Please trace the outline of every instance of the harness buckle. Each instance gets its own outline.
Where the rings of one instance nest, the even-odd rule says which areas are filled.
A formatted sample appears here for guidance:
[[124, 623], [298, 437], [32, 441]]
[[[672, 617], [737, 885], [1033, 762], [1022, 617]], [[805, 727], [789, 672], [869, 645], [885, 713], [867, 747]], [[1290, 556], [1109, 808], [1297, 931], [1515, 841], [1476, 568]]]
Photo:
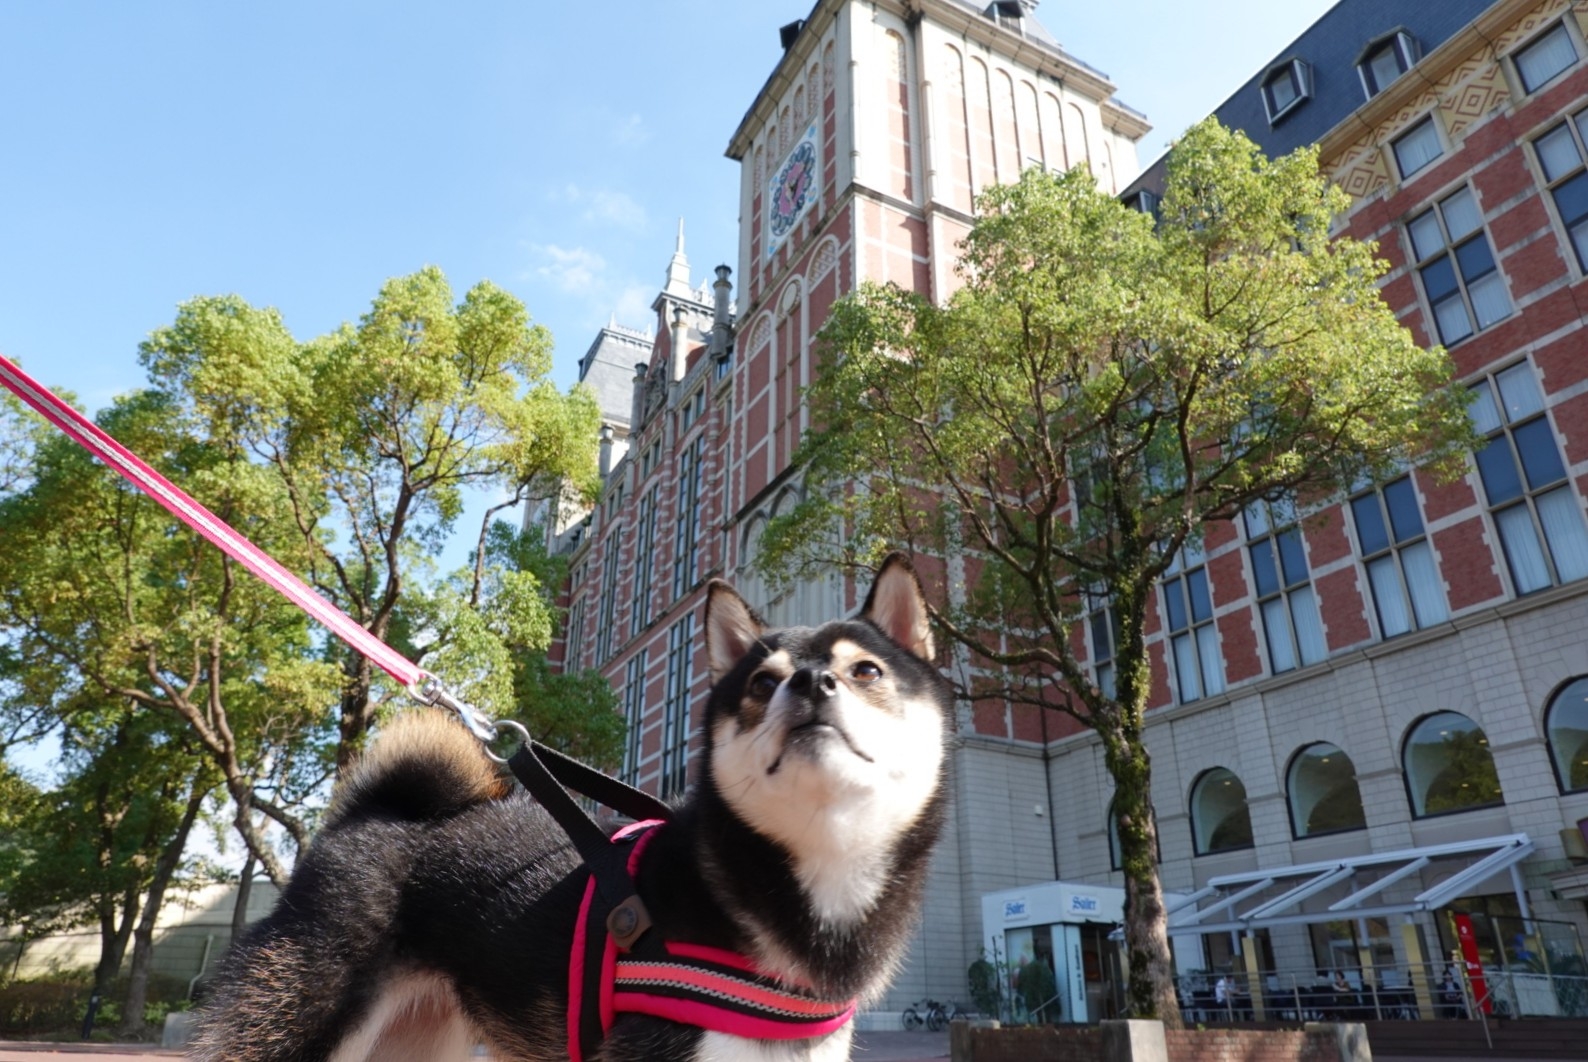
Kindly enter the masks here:
[[642, 900], [636, 895], [632, 895], [611, 909], [606, 920], [607, 929], [611, 939], [620, 951], [629, 952], [634, 944], [653, 924], [650, 916]]

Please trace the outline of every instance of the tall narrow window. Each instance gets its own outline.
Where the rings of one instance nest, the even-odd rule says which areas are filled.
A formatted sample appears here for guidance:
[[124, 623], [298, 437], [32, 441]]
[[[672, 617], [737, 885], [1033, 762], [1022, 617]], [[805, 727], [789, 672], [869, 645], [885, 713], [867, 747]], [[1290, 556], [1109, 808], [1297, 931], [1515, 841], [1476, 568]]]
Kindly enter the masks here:
[[689, 612], [669, 629], [664, 722], [660, 788], [662, 797], [669, 797], [683, 792], [685, 787], [690, 729], [689, 704], [693, 679], [693, 640], [694, 614]]
[[1244, 515], [1253, 578], [1269, 651], [1271, 669], [1275, 674], [1321, 661], [1328, 655], [1295, 506], [1289, 499], [1273, 502], [1260, 502], [1248, 507]]
[[1417, 268], [1442, 344], [1451, 345], [1511, 314], [1511, 306], [1483, 225], [1481, 214], [1471, 190], [1463, 187], [1411, 221], [1408, 230], [1418, 264]]
[[1531, 365], [1523, 361], [1479, 382], [1470, 389], [1470, 410], [1475, 427], [1489, 440], [1474, 456], [1517, 594], [1524, 594], [1588, 576], [1588, 534], [1581, 505], [1571, 484]]
[[1114, 660], [1117, 646], [1118, 625], [1111, 602], [1107, 595], [1100, 592], [1088, 592], [1088, 624], [1091, 640], [1091, 655], [1095, 682], [1099, 691], [1107, 698], [1112, 699], [1116, 696]]
[[672, 595], [674, 600], [681, 598], [695, 583], [697, 578], [699, 547], [699, 525], [702, 479], [701, 468], [704, 452], [705, 436], [701, 433], [680, 454], [677, 486], [678, 492]]
[[[588, 598], [582, 592], [568, 611], [564, 639], [565, 644], [564, 657], [569, 670], [575, 672], [582, 669], [584, 652], [584, 626], [585, 614]], [[575, 580], [572, 585], [579, 586], [581, 581]]]
[[1214, 623], [1209, 581], [1201, 547], [1188, 545], [1174, 558], [1163, 580], [1165, 626], [1169, 638], [1179, 699], [1183, 703], [1221, 692], [1225, 687], [1223, 664]]
[[1556, 210], [1571, 242], [1580, 268], [1588, 272], [1588, 170], [1583, 166], [1588, 153], [1584, 148], [1588, 135], [1588, 111], [1583, 111], [1553, 128], [1533, 143]]
[[1393, 141], [1392, 146], [1402, 179], [1409, 178], [1424, 168], [1443, 154], [1443, 148], [1431, 114]]
[[1578, 57], [1576, 48], [1570, 34], [1563, 23], [1556, 23], [1553, 27], [1516, 52], [1514, 60], [1519, 78], [1526, 92], [1530, 94], [1576, 64]]
[[623, 778], [630, 784], [637, 783], [643, 746], [642, 739], [644, 720], [644, 690], [646, 666], [646, 650], [642, 649], [626, 664], [623, 696], [624, 714], [626, 726]]
[[[603, 665], [611, 658], [615, 631], [617, 558], [609, 555], [604, 563], [596, 629], [595, 662], [597, 666]], [[618, 540], [615, 534], [608, 539], [608, 553], [615, 553]]]
[[1443, 621], [1449, 616], [1431, 547], [1426, 537], [1414, 486], [1409, 476], [1402, 476], [1378, 490], [1351, 499], [1352, 515], [1379, 622], [1381, 636], [1387, 638]]
[[640, 500], [635, 528], [635, 560], [633, 578], [632, 606], [630, 617], [630, 637], [637, 636], [649, 622], [653, 587], [656, 534], [658, 487], [652, 487]]

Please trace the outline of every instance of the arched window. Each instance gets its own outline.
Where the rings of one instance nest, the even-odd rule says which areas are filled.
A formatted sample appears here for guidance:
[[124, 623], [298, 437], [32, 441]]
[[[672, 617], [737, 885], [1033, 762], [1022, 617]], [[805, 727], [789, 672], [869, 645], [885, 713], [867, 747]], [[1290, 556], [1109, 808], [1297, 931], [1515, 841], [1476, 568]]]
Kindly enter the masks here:
[[1560, 689], [1552, 698], [1546, 714], [1548, 740], [1560, 785], [1563, 793], [1588, 789], [1588, 677], [1579, 677]]
[[1365, 815], [1352, 760], [1335, 745], [1320, 742], [1303, 747], [1293, 757], [1287, 776], [1288, 799], [1294, 834], [1297, 838], [1366, 827]]
[[1192, 787], [1190, 805], [1195, 853], [1199, 855], [1251, 847], [1254, 841], [1245, 787], [1236, 775], [1227, 769], [1220, 767], [1205, 772]]
[[1414, 816], [1421, 817], [1502, 804], [1503, 796], [1486, 735], [1472, 720], [1461, 714], [1447, 711], [1425, 717], [1409, 731], [1403, 752], [1403, 769]]

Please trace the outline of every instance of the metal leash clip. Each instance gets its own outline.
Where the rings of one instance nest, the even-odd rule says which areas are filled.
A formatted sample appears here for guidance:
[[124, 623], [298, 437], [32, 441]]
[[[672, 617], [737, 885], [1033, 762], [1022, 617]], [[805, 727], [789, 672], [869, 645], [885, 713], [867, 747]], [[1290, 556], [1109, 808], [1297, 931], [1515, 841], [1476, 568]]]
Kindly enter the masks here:
[[494, 721], [472, 706], [453, 695], [436, 676], [425, 672], [420, 679], [408, 685], [406, 691], [412, 699], [426, 706], [443, 708], [453, 712], [464, 726], [485, 746], [486, 755], [499, 764], [507, 762], [506, 758], [498, 756], [488, 747], [500, 736], [502, 730], [514, 731], [524, 745], [528, 745], [531, 739], [526, 729], [513, 720]]

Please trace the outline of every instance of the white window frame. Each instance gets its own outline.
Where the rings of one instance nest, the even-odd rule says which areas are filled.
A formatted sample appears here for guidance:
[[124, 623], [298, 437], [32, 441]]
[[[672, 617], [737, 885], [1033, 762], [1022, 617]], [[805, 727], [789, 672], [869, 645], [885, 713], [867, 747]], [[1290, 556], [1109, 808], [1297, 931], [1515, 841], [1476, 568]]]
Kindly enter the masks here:
[[[1274, 502], [1260, 501], [1247, 508], [1242, 521], [1247, 540], [1248, 560], [1252, 567], [1253, 598], [1261, 620], [1267, 644], [1270, 673], [1277, 674], [1309, 666], [1328, 658], [1328, 648], [1300, 522], [1293, 502], [1287, 499]], [[1300, 554], [1306, 577], [1293, 579], [1286, 571], [1285, 548], [1291, 537]], [[1259, 555], [1266, 551], [1277, 583], [1268, 589], [1261, 586], [1258, 579]]]
[[[1187, 545], [1177, 553], [1159, 584], [1163, 597], [1162, 619], [1168, 657], [1175, 677], [1175, 692], [1180, 703], [1187, 703], [1223, 692], [1226, 687], [1225, 668], [1220, 646], [1212, 598], [1212, 587], [1205, 556], [1200, 548]], [[1199, 617], [1196, 605], [1199, 596], [1193, 589], [1198, 580], [1206, 599], [1207, 613]], [[1179, 604], [1179, 615], [1183, 622], [1176, 626], [1174, 602]]]
[[[1537, 34], [1510, 54], [1511, 62], [1516, 72], [1518, 85], [1522, 88], [1524, 95], [1532, 95], [1554, 82], [1581, 62], [1582, 54], [1577, 41], [1566, 25], [1565, 20], [1556, 20], [1553, 25]], [[1543, 46], [1557, 34], [1572, 54], [1571, 60], [1544, 76], [1534, 84], [1529, 84], [1529, 79], [1524, 71], [1523, 62], [1524, 56]]]
[[694, 614], [691, 610], [669, 628], [665, 700], [659, 789], [661, 797], [666, 798], [681, 794], [686, 787], [690, 732], [689, 711], [693, 680], [694, 632]]
[[[1381, 638], [1388, 639], [1445, 621], [1450, 613], [1416, 488], [1409, 473], [1351, 498], [1348, 505], [1362, 569], [1372, 599]], [[1417, 528], [1398, 527], [1388, 492], [1409, 491]], [[1363, 527], [1364, 518], [1371, 518], [1375, 513], [1386, 544], [1370, 549]], [[1421, 573], [1431, 571], [1431, 581]]]
[[[1513, 316], [1514, 307], [1474, 191], [1464, 183], [1442, 196], [1428, 208], [1410, 219], [1406, 224], [1407, 240], [1418, 281], [1429, 312], [1430, 331], [1445, 346], [1453, 346]], [[1493, 276], [1497, 289], [1486, 285], [1484, 291], [1497, 290], [1504, 296], [1505, 312], [1485, 318], [1480, 312], [1480, 306], [1472, 291]], [[1463, 197], [1470, 199], [1471, 213], [1477, 220], [1477, 226], [1457, 233], [1450, 224], [1451, 204]], [[1460, 335], [1448, 334], [1440, 314], [1442, 308], [1453, 306], [1452, 297], [1460, 300], [1468, 330]], [[1456, 284], [1454, 289], [1439, 294], [1437, 301], [1428, 284], [1430, 272], [1447, 266]], [[1489, 261], [1489, 269], [1469, 275], [1470, 257], [1462, 254], [1481, 240]], [[1438, 246], [1419, 246], [1418, 232], [1436, 233]]]
[[[1588, 274], [1588, 169], [1583, 162], [1588, 156], [1588, 110], [1580, 110], [1564, 121], [1553, 126], [1531, 142], [1546, 188], [1550, 193], [1550, 203], [1573, 250], [1580, 273]], [[1569, 187], [1575, 197], [1580, 191], [1584, 204], [1576, 213], [1568, 216], [1562, 201], [1562, 193]], [[1558, 157], [1558, 151], [1545, 148], [1546, 143], [1570, 145], [1577, 156], [1572, 162]]]
[[641, 761], [643, 756], [643, 730], [645, 718], [644, 696], [647, 665], [647, 650], [643, 647], [625, 664], [625, 682], [623, 694], [624, 716], [627, 726], [622, 774], [623, 779], [631, 785], [637, 784]]
[[[1402, 133], [1391, 140], [1391, 152], [1394, 157], [1400, 178], [1404, 181], [1429, 168], [1445, 155], [1445, 144], [1437, 122], [1432, 112], [1409, 127]], [[1402, 146], [1411, 143], [1413, 137], [1421, 134], [1425, 131], [1432, 136], [1438, 150], [1409, 169], [1402, 153]]]
[[[1408, 71], [1420, 59], [1420, 46], [1416, 39], [1404, 30], [1398, 30], [1391, 34], [1372, 42], [1362, 54], [1356, 65], [1366, 99], [1371, 99]], [[1395, 78], [1380, 84], [1372, 68], [1374, 59], [1384, 53], [1394, 54], [1397, 61], [1398, 71]]]
[[704, 459], [705, 435], [701, 432], [680, 450], [678, 463], [674, 564], [671, 596], [677, 601], [694, 586], [697, 578], [700, 543], [700, 528], [701, 493], [703, 488], [702, 466]]
[[[1271, 68], [1263, 77], [1260, 88], [1266, 116], [1271, 127], [1276, 124], [1313, 96], [1313, 77], [1311, 65], [1300, 58], [1293, 58]], [[1282, 81], [1289, 84], [1294, 94], [1291, 99], [1280, 105], [1273, 92], [1274, 86]]]
[[635, 554], [630, 621], [630, 637], [637, 636], [649, 623], [652, 602], [659, 486], [654, 485], [640, 499], [635, 527]]
[[[1485, 375], [1471, 385], [1473, 421], [1489, 441], [1475, 456], [1477, 478], [1517, 597], [1588, 577], [1588, 529], [1584, 523], [1583, 508], [1531, 363], [1524, 360]], [[1528, 462], [1523, 455], [1530, 451], [1516, 440], [1525, 431], [1527, 440], [1548, 439], [1561, 475], [1533, 483], [1534, 473], [1548, 472], [1547, 462]], [[1508, 473], [1520, 490], [1494, 500], [1494, 487], [1505, 487]]]

